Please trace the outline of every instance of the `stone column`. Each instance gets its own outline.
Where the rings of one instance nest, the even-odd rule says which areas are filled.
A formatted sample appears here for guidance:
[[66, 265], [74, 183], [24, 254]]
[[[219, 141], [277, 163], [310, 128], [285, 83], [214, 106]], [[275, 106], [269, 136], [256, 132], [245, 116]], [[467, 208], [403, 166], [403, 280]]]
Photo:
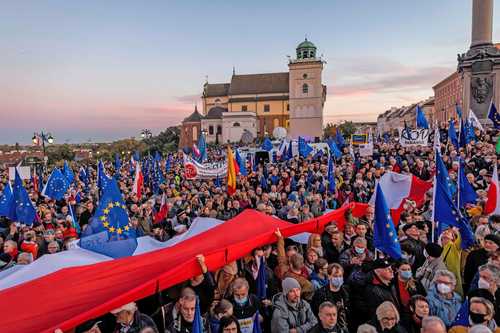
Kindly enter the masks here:
[[472, 28], [471, 45], [471, 49], [478, 46], [492, 44], [493, 15], [493, 4], [494, 0], [473, 0]]

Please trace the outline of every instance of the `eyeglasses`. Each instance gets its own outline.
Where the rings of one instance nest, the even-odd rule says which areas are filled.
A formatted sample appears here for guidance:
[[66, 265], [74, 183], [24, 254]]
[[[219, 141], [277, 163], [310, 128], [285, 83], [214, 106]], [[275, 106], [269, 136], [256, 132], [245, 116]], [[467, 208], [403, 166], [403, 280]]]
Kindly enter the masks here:
[[395, 321], [398, 319], [394, 317], [384, 317], [380, 319], [383, 321]]

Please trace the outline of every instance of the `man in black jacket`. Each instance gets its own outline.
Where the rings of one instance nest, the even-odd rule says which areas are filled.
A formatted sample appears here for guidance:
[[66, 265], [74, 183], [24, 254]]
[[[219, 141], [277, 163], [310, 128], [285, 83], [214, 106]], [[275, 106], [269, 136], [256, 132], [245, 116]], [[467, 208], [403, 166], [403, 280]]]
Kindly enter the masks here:
[[464, 292], [469, 291], [471, 283], [473, 280], [477, 272], [479, 267], [487, 263], [489, 255], [492, 254], [500, 248], [500, 236], [491, 234], [485, 236], [484, 241], [480, 249], [477, 249], [471, 252], [467, 257], [467, 258], [464, 270]]
[[407, 237], [407, 238], [401, 241], [401, 249], [413, 257], [414, 261], [412, 265], [412, 271], [415, 273], [417, 269], [422, 266], [425, 261], [424, 251], [425, 245], [420, 239], [420, 231], [416, 223], [411, 223], [403, 226], [403, 231]]
[[396, 287], [393, 282], [394, 274], [391, 264], [387, 259], [378, 259], [373, 262], [373, 267], [372, 278], [366, 287], [365, 297], [368, 307], [368, 312], [371, 318], [374, 318], [377, 307], [385, 301], [390, 301], [398, 308], [400, 308], [400, 303]]
[[130, 333], [138, 333], [142, 332], [147, 329], [153, 332], [158, 333], [158, 330], [153, 320], [148, 316], [138, 311], [136, 304], [133, 302], [124, 305], [118, 308], [111, 311], [111, 312], [116, 318], [116, 326], [114, 332], [117, 333], [125, 332]]
[[337, 309], [336, 305], [332, 304], [333, 303], [327, 301], [322, 303], [319, 307], [319, 318], [320, 322], [309, 330], [308, 333], [348, 333], [347, 329], [340, 327], [337, 323]]

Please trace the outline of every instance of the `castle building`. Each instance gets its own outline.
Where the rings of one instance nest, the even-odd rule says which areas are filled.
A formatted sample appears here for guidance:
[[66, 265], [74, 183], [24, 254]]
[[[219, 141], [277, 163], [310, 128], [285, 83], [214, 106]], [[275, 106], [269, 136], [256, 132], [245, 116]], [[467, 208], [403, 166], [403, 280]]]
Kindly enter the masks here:
[[195, 111], [183, 121], [182, 126], [180, 147], [189, 146], [196, 142], [201, 130], [205, 135], [207, 143], [216, 143], [239, 142], [243, 136], [255, 138], [262, 138], [267, 135], [271, 135], [276, 127], [283, 127], [287, 129], [289, 137], [294, 138], [304, 136], [313, 139], [322, 137], [323, 119], [323, 108], [326, 98], [326, 86], [322, 84], [322, 73], [324, 61], [316, 55], [317, 47], [306, 39], [296, 47], [296, 58], [288, 60], [288, 72], [253, 74], [233, 74], [229, 83], [205, 83], [203, 87], [202, 100], [202, 112]]

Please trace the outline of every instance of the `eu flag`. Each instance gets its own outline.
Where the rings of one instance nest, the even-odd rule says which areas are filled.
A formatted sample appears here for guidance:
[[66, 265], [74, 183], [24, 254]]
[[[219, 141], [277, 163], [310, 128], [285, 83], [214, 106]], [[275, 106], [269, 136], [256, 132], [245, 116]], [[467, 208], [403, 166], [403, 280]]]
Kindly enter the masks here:
[[335, 176], [334, 171], [335, 173], [335, 168], [333, 159], [330, 158], [329, 160], [328, 171], [328, 192], [332, 194], [336, 193], [335, 192], [336, 187]]
[[26, 190], [23, 185], [21, 178], [16, 167], [15, 172], [15, 177], [13, 191], [15, 210], [15, 220], [23, 224], [28, 225], [32, 225], [36, 215], [36, 211], [32, 203]]
[[97, 184], [100, 191], [104, 191], [105, 189], [108, 185], [111, 180], [111, 178], [106, 174], [104, 166], [101, 160], [100, 160], [98, 164], [97, 177]]
[[80, 241], [80, 247], [92, 251], [114, 258], [119, 258], [132, 255], [137, 247], [136, 232], [129, 223], [128, 213], [124, 201], [117, 184], [116, 180], [112, 178], [104, 189], [102, 196], [95, 214], [89, 226], [86, 228]]
[[458, 151], [459, 145], [459, 144], [455, 129], [454, 125], [454, 121], [451, 119], [450, 118], [448, 132], [448, 137], [451, 142], [455, 147]]
[[67, 179], [69, 183], [69, 184], [73, 183], [75, 176], [74, 178], [74, 174], [72, 170], [68, 164], [67, 161], [64, 161], [63, 173], [64, 175]]
[[260, 300], [266, 299], [267, 295], [267, 282], [266, 265], [264, 259], [264, 257], [261, 257], [260, 260], [258, 272], [256, 282], [256, 296], [258, 296]]
[[121, 161], [120, 157], [118, 153], [116, 153], [115, 156], [115, 164], [114, 162], [115, 172], [118, 173], [119, 173], [119, 172], [121, 168]]
[[82, 181], [87, 187], [89, 184], [89, 178], [87, 172], [83, 166], [80, 168], [78, 176], [80, 181]]
[[10, 182], [8, 182], [5, 186], [1, 197], [0, 198], [0, 216], [4, 216], [10, 219], [10, 220], [14, 220], [15, 218], [15, 210], [14, 199]]
[[133, 155], [133, 159], [136, 163], [137, 162], [140, 160], [140, 156], [139, 151], [136, 150]]
[[246, 169], [245, 161], [244, 161], [239, 153], [239, 151], [240, 150], [236, 149], [236, 161], [239, 167], [240, 174], [243, 176], [248, 176], [248, 173]]
[[289, 148], [288, 146], [287, 153], [287, 159], [293, 159], [293, 149], [292, 151], [293, 145], [293, 141], [290, 141]]
[[416, 120], [416, 124], [417, 128], [429, 129], [429, 126], [426, 118], [420, 106], [418, 104], [417, 106], [416, 113], [417, 111]]
[[330, 151], [330, 154], [334, 156], [336, 160], [342, 156], [342, 154], [334, 140], [331, 138], [330, 137], [327, 141]]
[[345, 146], [345, 141], [343, 136], [341, 132], [340, 133], [338, 126], [336, 129], [336, 135], [335, 139], [338, 146], [341, 148], [344, 146]]
[[261, 147], [262, 150], [268, 151], [268, 152], [272, 150], [273, 146], [272, 142], [271, 141], [268, 137], [266, 137], [263, 142], [262, 146]]
[[199, 303], [199, 299], [200, 298], [196, 297], [195, 310], [194, 319], [192, 325], [192, 333], [203, 333], [204, 331], [203, 327], [203, 323], [201, 315], [200, 307]]
[[494, 126], [496, 129], [500, 129], [500, 115], [495, 105], [492, 100], [488, 114], [488, 118], [492, 121]]
[[456, 112], [460, 120], [461, 118], [462, 120], [462, 111], [461, 107], [457, 104], [455, 106]]
[[58, 168], [54, 168], [45, 185], [42, 191], [42, 195], [57, 200], [63, 199], [70, 185], [69, 181]]
[[459, 201], [459, 208], [464, 208], [466, 203], [470, 203], [475, 204], [477, 199], [477, 194], [473, 187], [469, 182], [465, 174], [464, 169], [465, 168], [463, 159], [460, 157], [459, 174], [458, 182], [459, 188], [459, 195], [458, 193]]
[[308, 144], [306, 142], [302, 137], [299, 137], [299, 154], [300, 156], [305, 158], [306, 157], [313, 151], [313, 148]]
[[455, 204], [452, 199], [448, 174], [441, 157], [440, 153], [436, 151], [436, 175], [434, 187], [434, 197], [433, 204], [434, 210], [433, 217], [438, 227], [438, 231], [437, 235], [439, 235], [446, 229], [451, 226], [458, 227], [462, 240], [462, 248], [468, 248], [474, 244], [474, 236], [471, 228], [466, 218], [461, 213]]
[[374, 236], [374, 244], [375, 248], [390, 256], [392, 258], [398, 260], [401, 258], [401, 249], [396, 230], [394, 226], [386, 200], [382, 190], [379, 184], [377, 184], [376, 192], [375, 209]]
[[201, 133], [198, 139], [198, 141], [197, 146], [200, 152], [199, 162], [202, 163], [207, 160], [207, 150], [205, 137], [203, 133]]
[[467, 298], [466, 298], [464, 302], [462, 304], [451, 326], [456, 326], [458, 325], [467, 327], [470, 325], [469, 316], [469, 302]]

